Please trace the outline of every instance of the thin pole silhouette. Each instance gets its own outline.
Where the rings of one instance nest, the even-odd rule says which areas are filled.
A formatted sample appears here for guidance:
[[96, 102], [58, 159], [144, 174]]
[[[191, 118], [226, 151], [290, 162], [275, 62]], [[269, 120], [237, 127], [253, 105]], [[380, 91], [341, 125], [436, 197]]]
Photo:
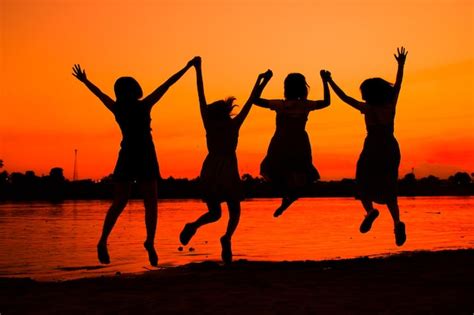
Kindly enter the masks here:
[[76, 181], [78, 178], [77, 161], [77, 155], [78, 151], [76, 148], [74, 151], [74, 157], [73, 174], [73, 181]]

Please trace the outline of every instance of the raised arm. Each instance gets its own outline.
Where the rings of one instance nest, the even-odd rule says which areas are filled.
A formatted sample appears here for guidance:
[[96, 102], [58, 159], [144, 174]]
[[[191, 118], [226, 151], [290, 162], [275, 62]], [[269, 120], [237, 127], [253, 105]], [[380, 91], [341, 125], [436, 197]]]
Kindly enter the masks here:
[[324, 98], [323, 100], [311, 101], [309, 108], [312, 110], [322, 109], [329, 106], [330, 104], [330, 94], [328, 80], [329, 80], [331, 75], [329, 71], [323, 70], [321, 70], [320, 73], [322, 79], [323, 85], [324, 94]]
[[239, 127], [240, 127], [245, 119], [249, 113], [252, 106], [255, 102], [255, 100], [259, 99], [261, 94], [262, 94], [263, 90], [273, 75], [272, 70], [267, 70], [266, 72], [259, 75], [251, 93], [247, 101], [240, 112], [235, 116], [234, 120]]
[[113, 106], [115, 103], [111, 98], [100, 90], [100, 89], [87, 79], [87, 76], [85, 70], [80, 68], [82, 67], [78, 64], [75, 64], [72, 69], [73, 71], [72, 75], [74, 76], [80, 81], [85, 84], [88, 89], [102, 101], [102, 102], [108, 109], [112, 111]]
[[396, 104], [401, 87], [402, 82], [403, 78], [404, 66], [406, 59], [406, 57], [408, 53], [403, 46], [401, 48], [397, 48], [397, 54], [393, 54], [398, 64], [398, 67], [396, 79], [394, 86], [394, 104]]
[[197, 86], [199, 103], [201, 116], [202, 120], [205, 126], [207, 123], [208, 118], [207, 111], [207, 104], [204, 91], [203, 80], [202, 71], [201, 58], [197, 57], [194, 64], [196, 71]]
[[363, 114], [365, 111], [365, 103], [357, 100], [345, 94], [343, 90], [334, 82], [330, 74], [329, 72], [329, 74], [328, 83], [339, 98], [344, 102], [358, 110], [362, 112]]
[[193, 66], [195, 62], [197, 57], [195, 57], [187, 63], [186, 66], [179, 71], [173, 75], [161, 85], [153, 91], [153, 92], [143, 99], [143, 102], [152, 106], [158, 102], [161, 98], [173, 84], [175, 84], [187, 71], [187, 70]]

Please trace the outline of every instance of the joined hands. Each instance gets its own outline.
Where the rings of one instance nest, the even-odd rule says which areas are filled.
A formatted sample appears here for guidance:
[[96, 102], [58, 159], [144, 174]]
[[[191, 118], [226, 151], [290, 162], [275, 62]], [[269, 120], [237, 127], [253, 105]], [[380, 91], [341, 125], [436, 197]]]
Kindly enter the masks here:
[[326, 70], [321, 70], [320, 73], [321, 78], [325, 81], [327, 81], [331, 80], [331, 72]]
[[188, 62], [187, 66], [190, 67], [194, 66], [195, 67], [200, 67], [201, 65], [201, 58], [200, 56], [196, 56]]
[[263, 79], [268, 80], [272, 78], [273, 74], [272, 70], [268, 69], [266, 72], [259, 74], [259, 79]]

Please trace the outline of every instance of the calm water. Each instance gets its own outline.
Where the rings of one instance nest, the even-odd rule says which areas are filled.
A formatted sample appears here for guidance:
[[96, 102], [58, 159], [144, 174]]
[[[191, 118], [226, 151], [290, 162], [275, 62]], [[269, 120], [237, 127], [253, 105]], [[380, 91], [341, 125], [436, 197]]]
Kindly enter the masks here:
[[[243, 202], [241, 221], [233, 240], [234, 259], [279, 261], [284, 260], [314, 260], [344, 258], [418, 250], [437, 250], [449, 248], [474, 248], [474, 197], [419, 197], [415, 198], [400, 198], [401, 216], [407, 227], [408, 240], [401, 249], [394, 244], [393, 225], [387, 209], [380, 206], [381, 214], [368, 234], [360, 234], [358, 228], [364, 213], [358, 202], [351, 198], [319, 198], [298, 200], [281, 218], [275, 219], [271, 215], [280, 202], [276, 199], [260, 199]], [[144, 214], [141, 201], [132, 201], [124, 211], [109, 239], [109, 248], [112, 264], [105, 267], [98, 264], [95, 248], [109, 203], [105, 201], [72, 201], [60, 204], [40, 203], [14, 203], [0, 204], [0, 276], [30, 277], [41, 280], [54, 280], [114, 274], [118, 272], [141, 272], [150, 269], [145, 251], [142, 246], [145, 237]], [[228, 217], [225, 207], [220, 221], [201, 228], [188, 246], [181, 251], [178, 236], [185, 223], [196, 218], [206, 210], [204, 204], [194, 200], [159, 202], [159, 220], [156, 241], [161, 267], [177, 265], [206, 260], [220, 260], [219, 237], [224, 233]]]

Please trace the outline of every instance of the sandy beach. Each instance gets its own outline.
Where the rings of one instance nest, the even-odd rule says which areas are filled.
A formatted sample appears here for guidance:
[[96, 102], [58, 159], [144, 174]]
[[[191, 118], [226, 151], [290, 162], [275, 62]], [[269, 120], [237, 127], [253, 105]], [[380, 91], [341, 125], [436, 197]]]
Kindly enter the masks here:
[[472, 314], [474, 310], [474, 249], [429, 252], [409, 252], [386, 257], [353, 259], [329, 261], [268, 262], [236, 261], [230, 268], [213, 261], [151, 271], [141, 274], [124, 274], [113, 277], [93, 278], [59, 282], [39, 282], [28, 279], [0, 278], [0, 314], [6, 314], [131, 314], [154, 313], [164, 314], [175, 313], [198, 314], [336, 314], [347, 313], [410, 314]]

